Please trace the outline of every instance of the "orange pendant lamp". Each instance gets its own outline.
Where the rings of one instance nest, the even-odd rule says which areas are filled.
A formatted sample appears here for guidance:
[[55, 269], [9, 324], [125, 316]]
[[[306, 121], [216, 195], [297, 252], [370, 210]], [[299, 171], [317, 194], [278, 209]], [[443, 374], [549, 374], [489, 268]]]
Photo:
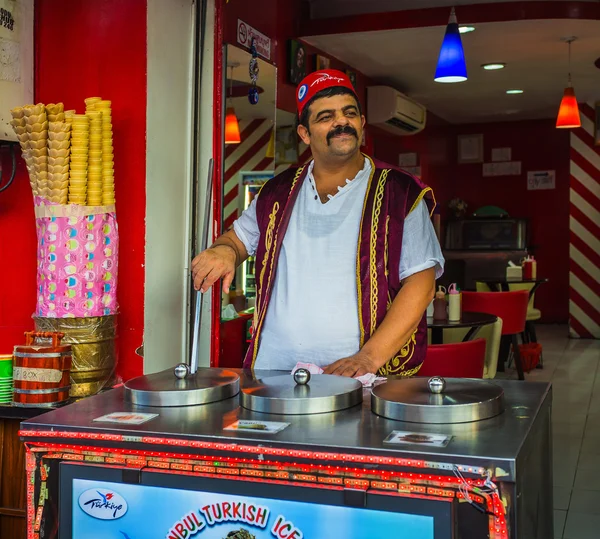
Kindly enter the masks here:
[[574, 88], [572, 87], [570, 67], [571, 63], [571, 44], [576, 38], [573, 37], [566, 40], [569, 46], [569, 67], [568, 86], [565, 88], [559, 109], [556, 124], [556, 128], [570, 129], [581, 127], [581, 122], [579, 110]]
[[226, 112], [225, 125], [225, 144], [239, 144], [241, 141], [241, 137], [240, 133], [239, 124], [233, 107], [228, 107]]
[[231, 103], [232, 96], [233, 76], [233, 70], [237, 65], [232, 62], [229, 66], [231, 68], [230, 83], [230, 106], [226, 109], [225, 126], [225, 144], [239, 144], [241, 140], [240, 130], [238, 120], [235, 113], [235, 110]]

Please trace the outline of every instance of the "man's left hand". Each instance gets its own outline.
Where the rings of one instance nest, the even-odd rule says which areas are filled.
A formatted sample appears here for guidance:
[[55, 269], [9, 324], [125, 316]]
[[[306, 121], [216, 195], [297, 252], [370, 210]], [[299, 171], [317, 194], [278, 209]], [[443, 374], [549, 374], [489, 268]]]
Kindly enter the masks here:
[[351, 377], [361, 376], [370, 373], [376, 373], [378, 368], [372, 358], [361, 352], [358, 353], [346, 358], [341, 359], [327, 366], [324, 370], [324, 374], [330, 374]]

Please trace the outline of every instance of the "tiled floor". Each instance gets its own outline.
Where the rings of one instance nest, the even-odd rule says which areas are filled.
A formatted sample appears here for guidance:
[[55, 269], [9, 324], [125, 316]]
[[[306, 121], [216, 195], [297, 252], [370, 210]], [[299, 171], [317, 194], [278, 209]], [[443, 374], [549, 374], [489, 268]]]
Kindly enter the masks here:
[[[542, 343], [544, 352], [544, 370], [537, 369], [526, 375], [526, 380], [539, 381], [551, 381], [553, 385], [554, 489], [554, 517], [555, 539], [600, 539], [600, 341], [568, 339], [567, 327], [539, 325], [538, 330], [538, 340]], [[509, 370], [503, 377], [514, 377], [514, 372]]]

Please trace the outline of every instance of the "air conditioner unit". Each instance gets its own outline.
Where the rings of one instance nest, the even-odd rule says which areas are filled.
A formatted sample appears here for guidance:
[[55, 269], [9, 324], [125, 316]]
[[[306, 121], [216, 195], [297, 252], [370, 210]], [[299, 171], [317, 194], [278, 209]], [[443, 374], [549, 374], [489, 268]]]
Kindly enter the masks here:
[[381, 128], [396, 135], [413, 135], [423, 130], [426, 124], [426, 111], [425, 107], [393, 88], [384, 86], [367, 87], [368, 106], [367, 111], [367, 123]]

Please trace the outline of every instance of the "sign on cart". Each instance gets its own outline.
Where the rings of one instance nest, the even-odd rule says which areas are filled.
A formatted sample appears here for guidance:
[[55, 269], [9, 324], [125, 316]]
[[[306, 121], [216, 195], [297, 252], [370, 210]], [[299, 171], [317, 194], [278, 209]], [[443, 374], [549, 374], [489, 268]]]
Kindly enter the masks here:
[[425, 514], [402, 513], [397, 501], [397, 512], [367, 509], [360, 507], [326, 505], [299, 501], [209, 492], [181, 490], [136, 484], [127, 484], [75, 479], [73, 483], [72, 526], [71, 539], [103, 538], [120, 539], [321, 539], [343, 538], [348, 539], [389, 539], [434, 539], [434, 516]]
[[118, 412], [115, 412], [96, 418], [92, 421], [99, 422], [114, 423], [135, 425], [139, 425], [148, 421], [158, 416], [158, 414], [148, 413], [119, 412]]
[[442, 434], [420, 433], [401, 431], [393, 431], [384, 441], [384, 443], [395, 444], [420, 445], [435, 447], [446, 447], [453, 437]]
[[246, 48], [250, 48], [254, 37], [258, 54], [267, 60], [271, 60], [271, 39], [266, 36], [246, 23], [238, 19], [237, 38], [238, 43]]
[[289, 423], [279, 422], [260, 421], [240, 420], [224, 428], [227, 431], [236, 431], [255, 432], [263, 434], [274, 434], [279, 432], [289, 426]]

